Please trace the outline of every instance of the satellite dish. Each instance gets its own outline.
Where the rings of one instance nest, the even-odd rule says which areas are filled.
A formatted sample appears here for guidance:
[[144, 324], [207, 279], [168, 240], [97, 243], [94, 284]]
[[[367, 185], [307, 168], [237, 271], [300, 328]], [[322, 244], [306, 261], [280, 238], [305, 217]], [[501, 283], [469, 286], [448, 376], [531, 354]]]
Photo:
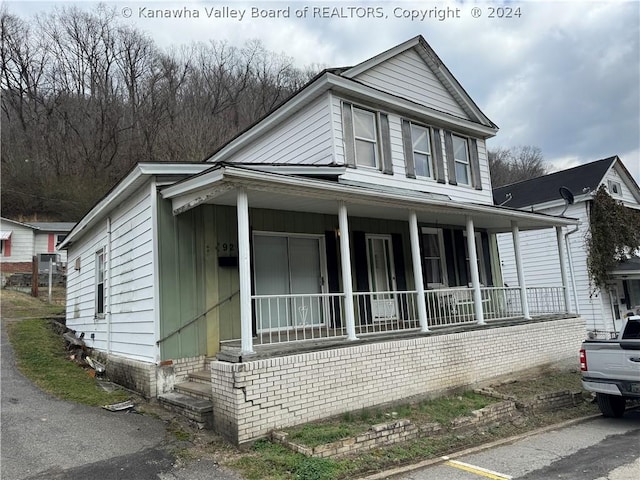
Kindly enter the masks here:
[[559, 189], [560, 196], [564, 199], [565, 203], [565, 207], [560, 216], [564, 216], [564, 214], [568, 208], [568, 206], [573, 204], [574, 202], [574, 196], [570, 189], [562, 185]]
[[560, 196], [570, 205], [574, 203], [574, 196], [570, 189], [564, 186], [561, 186], [559, 190]]

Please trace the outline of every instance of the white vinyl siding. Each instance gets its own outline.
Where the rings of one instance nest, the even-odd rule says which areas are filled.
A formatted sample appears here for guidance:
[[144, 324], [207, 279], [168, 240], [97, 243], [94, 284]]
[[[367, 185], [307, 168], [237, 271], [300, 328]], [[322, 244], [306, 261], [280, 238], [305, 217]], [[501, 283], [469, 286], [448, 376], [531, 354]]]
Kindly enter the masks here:
[[[148, 183], [111, 213], [111, 245], [109, 249], [105, 218], [99, 225], [70, 247], [67, 286], [67, 325], [79, 332], [85, 332], [85, 340], [89, 339], [89, 345], [101, 350], [107, 351], [107, 321], [111, 322], [111, 341], [109, 346], [111, 353], [145, 361], [154, 361], [156, 352], [155, 341], [155, 323], [153, 245], [150, 187]], [[109, 318], [95, 319], [96, 265], [96, 251], [105, 249], [105, 277], [106, 298], [105, 313]], [[81, 258], [79, 271], [74, 268], [77, 256]], [[90, 337], [91, 332], [96, 335], [92, 344]]]
[[[587, 253], [585, 245], [585, 236], [589, 226], [585, 201], [569, 206], [564, 216], [580, 219], [581, 223], [577, 232], [569, 236], [573, 268], [578, 300], [578, 309], [588, 330], [610, 330], [612, 326], [611, 310], [608, 305], [608, 297], [606, 291], [592, 294], [587, 267]], [[555, 228], [529, 232], [520, 232], [521, 254], [527, 287], [544, 286], [561, 286], [561, 278]], [[511, 234], [499, 234], [497, 236], [503, 280], [507, 286], [517, 286], [518, 282]], [[540, 212], [553, 215], [559, 215], [565, 207], [554, 207]], [[571, 311], [576, 311], [572, 286], [569, 279]], [[567, 273], [569, 271], [567, 256]], [[564, 234], [569, 230], [564, 229]]]
[[356, 80], [372, 87], [415, 102], [425, 106], [463, 118], [468, 119], [468, 116], [415, 50], [411, 49], [400, 54], [368, 70], [357, 76]]
[[276, 127], [252, 142], [228, 160], [235, 163], [295, 164], [306, 165], [328, 165], [333, 163], [333, 145], [330, 104], [329, 95], [323, 95], [317, 99], [301, 111], [296, 113]]
[[11, 231], [12, 233], [10, 238], [11, 246], [10, 256], [4, 256], [6, 252], [3, 255], [2, 260], [5, 262], [31, 262], [34, 254], [34, 234], [32, 229], [12, 222], [2, 222], [0, 225], [0, 230], [5, 231]]

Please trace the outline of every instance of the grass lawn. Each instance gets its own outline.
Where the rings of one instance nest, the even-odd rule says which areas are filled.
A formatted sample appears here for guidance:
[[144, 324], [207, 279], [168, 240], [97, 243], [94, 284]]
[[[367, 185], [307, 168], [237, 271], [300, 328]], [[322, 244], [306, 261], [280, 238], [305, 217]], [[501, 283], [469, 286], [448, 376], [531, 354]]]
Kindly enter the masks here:
[[[20, 371], [43, 390], [59, 398], [89, 405], [96, 406], [120, 402], [129, 398], [129, 394], [121, 389], [110, 393], [98, 386], [96, 379], [89, 376], [88, 372], [70, 360], [62, 337], [53, 330], [51, 322], [45, 318], [60, 313], [61, 307], [49, 305], [37, 299], [21, 293], [2, 291], [2, 318], [15, 354], [17, 365]], [[30, 318], [39, 314], [44, 318]], [[20, 315], [29, 318], [20, 319]]]

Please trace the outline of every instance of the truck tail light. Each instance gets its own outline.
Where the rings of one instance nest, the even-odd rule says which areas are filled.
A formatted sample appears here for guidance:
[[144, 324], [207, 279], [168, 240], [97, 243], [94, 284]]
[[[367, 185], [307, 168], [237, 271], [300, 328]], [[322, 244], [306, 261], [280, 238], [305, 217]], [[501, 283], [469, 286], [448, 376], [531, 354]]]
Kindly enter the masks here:
[[581, 371], [586, 371], [588, 370], [587, 365], [586, 351], [583, 349], [581, 349], [580, 352], [580, 367]]

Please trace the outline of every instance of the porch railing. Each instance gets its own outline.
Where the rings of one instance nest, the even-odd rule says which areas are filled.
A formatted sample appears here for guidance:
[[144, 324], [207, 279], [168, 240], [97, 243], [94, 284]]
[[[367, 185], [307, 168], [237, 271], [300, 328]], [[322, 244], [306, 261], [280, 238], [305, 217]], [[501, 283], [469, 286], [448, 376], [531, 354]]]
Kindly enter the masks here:
[[[334, 337], [346, 336], [344, 293], [316, 294], [254, 295], [252, 299], [258, 334], [257, 343], [283, 343]], [[354, 292], [354, 312], [356, 335], [360, 335], [420, 329], [417, 297], [418, 291], [390, 291], [386, 292]], [[477, 322], [473, 289], [464, 287], [429, 290], [424, 292], [428, 325], [430, 329], [455, 325], [472, 324]], [[481, 300], [485, 321], [524, 317], [520, 287], [481, 287]], [[527, 287], [527, 299], [531, 316], [566, 313], [563, 287]]]

